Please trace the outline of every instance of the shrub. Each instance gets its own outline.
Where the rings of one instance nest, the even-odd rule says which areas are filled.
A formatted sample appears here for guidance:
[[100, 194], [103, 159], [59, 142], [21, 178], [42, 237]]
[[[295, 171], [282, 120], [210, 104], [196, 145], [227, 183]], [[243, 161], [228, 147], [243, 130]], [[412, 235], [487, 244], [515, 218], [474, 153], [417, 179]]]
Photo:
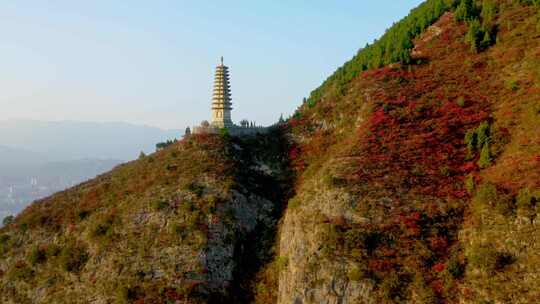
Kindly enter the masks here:
[[518, 214], [532, 219], [536, 214], [536, 208], [537, 198], [533, 196], [533, 194], [528, 187], [520, 190], [516, 198], [516, 203], [518, 210]]
[[479, 21], [475, 19], [469, 23], [469, 28], [468, 32], [466, 36], [466, 42], [470, 44], [471, 50], [471, 51], [476, 52], [480, 51], [480, 41], [482, 37], [483, 37], [481, 28], [480, 23]]
[[21, 260], [15, 263], [15, 264], [8, 273], [9, 278], [12, 280], [18, 280], [27, 281], [31, 280], [34, 276], [34, 272], [32, 268], [28, 266], [26, 262], [25, 262]]
[[183, 240], [186, 234], [186, 228], [185, 226], [178, 223], [173, 223], [170, 228], [172, 233], [173, 233], [179, 236]]
[[362, 270], [359, 266], [352, 266], [354, 267], [350, 268], [347, 275], [350, 281], [359, 281], [364, 277], [364, 273]]
[[469, 194], [473, 194], [475, 188], [475, 184], [474, 177], [471, 173], [471, 175], [468, 175], [465, 180], [465, 187]]
[[539, 9], [536, 17], [537, 21], [537, 30], [540, 31], [540, 9]]
[[[178, 140], [176, 139], [170, 140], [170, 139], [163, 142], [158, 143], [154, 146], [156, 146], [156, 151], [159, 151], [165, 149], [165, 148], [174, 144], [178, 142]], [[189, 128], [185, 130], [187, 131]], [[186, 133], [186, 135], [190, 135], [188, 134]]]
[[474, 157], [474, 153], [476, 149], [477, 143], [477, 137], [476, 130], [469, 130], [465, 135], [465, 143], [467, 146], [467, 159], [471, 159]]
[[480, 15], [482, 17], [483, 25], [486, 26], [490, 26], [494, 21], [496, 15], [498, 11], [498, 8], [496, 4], [493, 0], [483, 0], [482, 5], [482, 9]]
[[10, 236], [6, 234], [2, 234], [1, 236], [0, 234], [0, 246], [2, 246], [7, 245], [10, 239]]
[[421, 274], [417, 273], [414, 278], [413, 282], [409, 287], [413, 295], [413, 296], [410, 302], [413, 303], [424, 303], [426, 304], [437, 303], [439, 302], [435, 293], [432, 288], [428, 285], [424, 279]]
[[482, 183], [478, 188], [477, 195], [476, 193], [475, 199], [484, 203], [488, 205], [494, 205], [498, 197], [497, 192], [496, 186], [490, 183]]
[[519, 82], [516, 80], [510, 80], [507, 85], [510, 90], [515, 91], [519, 90], [520, 86], [519, 87]]
[[461, 263], [457, 254], [452, 254], [448, 260], [446, 269], [451, 276], [455, 279], [459, 279], [463, 277], [465, 269], [465, 265]]
[[461, 0], [455, 11], [455, 17], [457, 21], [468, 21], [473, 19], [477, 17], [478, 15], [478, 10], [475, 5], [473, 0]]
[[492, 37], [489, 31], [488, 30], [484, 30], [483, 37], [481, 41], [480, 42], [480, 47], [481, 49], [485, 49], [492, 45]]
[[478, 163], [478, 166], [481, 168], [485, 168], [491, 165], [492, 160], [491, 155], [490, 146], [489, 148], [489, 143], [486, 142], [483, 146], [481, 151], [480, 156]]
[[333, 176], [329, 173], [323, 176], [323, 181], [327, 186], [332, 187], [341, 187], [345, 185], [346, 183], [345, 179]]
[[301, 200], [297, 197], [293, 197], [293, 198], [289, 200], [288, 204], [288, 208], [293, 209], [298, 208], [301, 204]]
[[228, 129], [226, 128], [221, 128], [219, 132], [219, 134], [222, 140], [226, 141], [230, 140], [230, 133]]
[[91, 212], [88, 210], [79, 210], [77, 213], [77, 217], [80, 221], [84, 220], [89, 216]]
[[515, 205], [512, 199], [512, 196], [508, 194], [500, 193], [499, 192], [497, 199], [495, 203], [495, 211], [502, 215], [507, 216], [513, 216], [514, 214], [515, 209]]
[[515, 208], [512, 195], [508, 193], [504, 193], [503, 191], [498, 191], [495, 185], [488, 183], [484, 183], [479, 186], [474, 199], [474, 205], [478, 212], [479, 211], [483, 210], [487, 207], [493, 209], [502, 215], [508, 216], [513, 214]]
[[143, 291], [141, 287], [137, 286], [122, 286], [118, 288], [118, 293], [119, 299], [123, 302], [131, 303], [137, 300], [142, 296], [143, 296]]
[[490, 140], [491, 129], [489, 123], [484, 121], [479, 126], [476, 130], [477, 138], [476, 148], [479, 149], [483, 148], [485, 144], [489, 142]]
[[85, 265], [89, 258], [89, 255], [85, 248], [79, 245], [69, 244], [62, 249], [59, 256], [59, 260], [62, 267], [65, 271], [72, 272], [79, 272]]
[[1, 236], [0, 234], [0, 255], [1, 255], [6, 252], [7, 252], [11, 245], [10, 242], [10, 236], [6, 234], [2, 234]]
[[487, 274], [493, 274], [494, 272], [502, 270], [505, 267], [515, 262], [515, 258], [511, 254], [504, 252], [500, 252], [496, 250], [493, 246], [489, 245], [477, 245], [472, 248], [467, 257], [468, 259], [468, 264], [472, 267], [481, 271]]
[[445, 177], [451, 176], [452, 172], [451, 173], [451, 168], [449, 166], [445, 165], [439, 168], [440, 174], [443, 176], [447, 176]]
[[282, 271], [283, 270], [288, 266], [289, 262], [289, 260], [287, 256], [278, 256], [275, 262], [276, 268], [277, 266], [278, 271]]
[[99, 223], [96, 225], [92, 231], [91, 235], [94, 237], [110, 236], [112, 233], [112, 222], [110, 221], [104, 221], [106, 222]]
[[14, 216], [12, 215], [8, 215], [10, 216], [6, 216], [3, 220], [2, 223], [5, 227], [6, 226], [10, 224], [13, 223], [14, 219]]
[[396, 302], [400, 302], [405, 299], [404, 294], [404, 288], [408, 280], [402, 276], [400, 276], [396, 273], [391, 273], [384, 277], [379, 287], [381, 293], [384, 299]]
[[190, 182], [187, 186], [187, 190], [194, 193], [197, 197], [201, 197], [203, 194], [204, 190], [204, 186], [198, 185], [198, 184], [194, 182]]
[[166, 201], [162, 200], [158, 200], [153, 202], [152, 206], [154, 210], [159, 211], [163, 210], [169, 207], [169, 203]]
[[472, 211], [477, 215], [483, 214], [487, 210], [495, 205], [498, 198], [497, 191], [496, 187], [490, 183], [484, 183], [479, 185], [478, 185], [476, 193], [472, 202]]
[[61, 251], [61, 247], [57, 245], [53, 244], [49, 244], [46, 248], [46, 256], [49, 258], [53, 257], [57, 257], [60, 253]]
[[466, 103], [464, 97], [460, 96], [457, 100], [458, 101], [456, 101], [459, 107], [464, 107]]
[[46, 248], [41, 247], [39, 246], [35, 246], [31, 251], [29, 257], [28, 256], [28, 261], [33, 265], [44, 263], [47, 259], [47, 257]]

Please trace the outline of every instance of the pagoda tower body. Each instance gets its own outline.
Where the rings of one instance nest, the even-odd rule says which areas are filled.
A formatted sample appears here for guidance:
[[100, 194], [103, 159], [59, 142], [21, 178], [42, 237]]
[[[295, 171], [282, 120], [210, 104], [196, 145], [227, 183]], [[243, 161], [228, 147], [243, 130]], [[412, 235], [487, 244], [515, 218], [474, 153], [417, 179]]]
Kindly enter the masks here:
[[245, 119], [240, 122], [240, 125], [236, 125], [232, 122], [231, 115], [232, 108], [230, 82], [229, 79], [229, 68], [223, 64], [223, 57], [221, 57], [221, 63], [216, 68], [211, 109], [212, 111], [212, 119], [210, 123], [206, 120], [202, 121], [200, 125], [193, 127], [192, 132], [185, 131], [186, 136], [190, 136], [192, 134], [222, 134], [224, 128], [230, 136], [247, 136], [265, 133], [267, 133], [269, 128], [258, 126], [255, 122]]
[[229, 74], [229, 68], [223, 64], [223, 57], [221, 57], [221, 64], [216, 67], [214, 82], [214, 86], [212, 102], [212, 119], [211, 126], [214, 128], [230, 128], [234, 126], [231, 117], [231, 112], [232, 108], [230, 87]]

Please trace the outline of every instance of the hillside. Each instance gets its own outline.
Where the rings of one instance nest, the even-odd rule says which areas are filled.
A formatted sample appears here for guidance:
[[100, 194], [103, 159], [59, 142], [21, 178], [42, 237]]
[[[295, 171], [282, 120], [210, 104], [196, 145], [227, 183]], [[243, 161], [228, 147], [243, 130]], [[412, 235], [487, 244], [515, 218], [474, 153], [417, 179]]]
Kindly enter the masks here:
[[540, 199], [540, 13], [537, 1], [455, 1], [429, 0], [387, 31], [381, 39], [363, 49], [310, 95], [286, 124], [275, 127], [271, 133], [251, 138], [193, 135], [165, 149], [120, 166], [98, 178], [33, 204], [0, 232], [0, 295], [2, 302], [17, 303], [535, 303], [540, 297], [537, 281], [539, 254], [537, 204]]
[[[227, 287], [242, 289], [231, 283], [237, 272], [250, 273], [242, 268], [265, 258], [266, 250], [262, 250], [260, 255], [241, 258], [241, 251], [255, 245], [265, 249], [265, 232], [274, 230], [282, 206], [283, 182], [272, 175], [284, 176], [279, 147], [272, 140], [259, 139], [258, 144], [226, 138], [197, 136], [151, 155], [121, 166], [91, 181], [33, 204], [17, 217], [15, 223], [2, 232], [0, 251], [0, 283], [2, 302], [15, 303], [89, 303], [127, 302], [139, 300], [149, 303], [189, 299], [196, 303], [227, 296]], [[244, 264], [236, 263], [239, 258]]]
[[[27, 163], [18, 163], [0, 164], [0, 218], [16, 214], [20, 212], [34, 200], [42, 198], [80, 183], [96, 176], [111, 169], [122, 162], [118, 160], [87, 159], [64, 162], [49, 162], [39, 163], [39, 160], [32, 164], [31, 157]], [[24, 151], [9, 149], [3, 150], [0, 146], [0, 158], [7, 155], [9, 160], [9, 154], [4, 151], [12, 151], [20, 156], [23, 155]], [[24, 157], [34, 155], [31, 152]]]
[[471, 23], [457, 21], [457, 13], [446, 13], [416, 41], [410, 61], [417, 64], [394, 64], [360, 73], [345, 85], [333, 80], [306, 102], [291, 121], [291, 133], [296, 143], [291, 160], [299, 175], [296, 185], [296, 195], [290, 201], [281, 226], [278, 260], [287, 261], [279, 275], [278, 303], [320, 303], [324, 300], [334, 303], [390, 303], [403, 302], [426, 303], [456, 302], [469, 303], [529, 303], [538, 301], [540, 290], [536, 284], [538, 253], [536, 207], [540, 193], [540, 40], [538, 8], [532, 6], [484, 1], [484, 7], [492, 3], [496, 13], [490, 21], [497, 34], [493, 44], [482, 50], [474, 49], [468, 39]]

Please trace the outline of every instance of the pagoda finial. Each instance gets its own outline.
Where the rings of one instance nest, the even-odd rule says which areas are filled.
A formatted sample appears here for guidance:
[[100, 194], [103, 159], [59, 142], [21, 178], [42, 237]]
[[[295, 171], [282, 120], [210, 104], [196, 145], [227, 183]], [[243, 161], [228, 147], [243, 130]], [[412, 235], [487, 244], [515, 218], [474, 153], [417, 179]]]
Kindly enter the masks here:
[[223, 60], [224, 62], [223, 57], [223, 56], [221, 56], [221, 63], [222, 67], [224, 64]]

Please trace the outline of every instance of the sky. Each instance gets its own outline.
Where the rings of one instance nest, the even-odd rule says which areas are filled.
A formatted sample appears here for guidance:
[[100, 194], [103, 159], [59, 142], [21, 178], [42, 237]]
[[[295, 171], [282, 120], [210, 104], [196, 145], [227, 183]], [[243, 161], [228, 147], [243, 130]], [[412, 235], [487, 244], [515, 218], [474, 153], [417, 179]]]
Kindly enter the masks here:
[[286, 117], [294, 112], [301, 102], [335, 70], [354, 55], [359, 48], [381, 36], [390, 25], [408, 14], [422, 0], [334, 1], [305, 0], [241, 1], [92, 0], [60, 0], [40, 1], [25, 0], [21, 1], [1, 1], [0, 10], [0, 119], [29, 119], [51, 121], [73, 120], [78, 121], [108, 122], [115, 121], [149, 125], [167, 129], [182, 129], [210, 119], [210, 105], [214, 70], [221, 56], [230, 68], [233, 105], [233, 122], [248, 119], [263, 125], [274, 123], [282, 113]]

